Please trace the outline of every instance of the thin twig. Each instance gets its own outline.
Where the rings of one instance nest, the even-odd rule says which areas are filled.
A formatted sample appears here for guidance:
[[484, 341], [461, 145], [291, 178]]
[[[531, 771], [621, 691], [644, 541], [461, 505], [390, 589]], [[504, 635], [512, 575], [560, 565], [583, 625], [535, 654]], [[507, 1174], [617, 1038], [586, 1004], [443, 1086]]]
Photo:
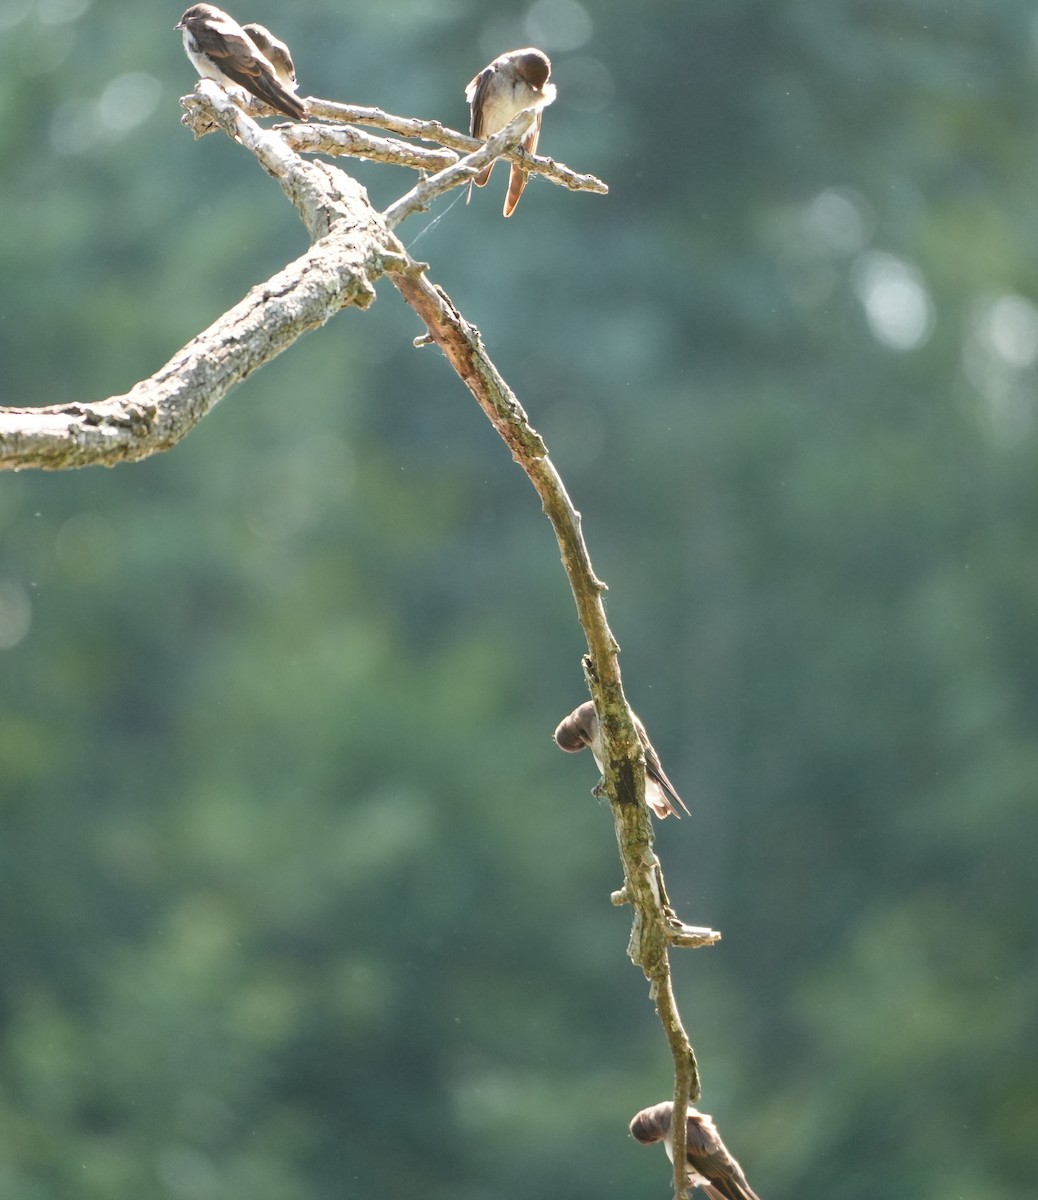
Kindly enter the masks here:
[[386, 209], [382, 214], [387, 226], [391, 231], [408, 216], [427, 209], [432, 200], [455, 187], [472, 179], [486, 165], [517, 145], [526, 133], [536, 116], [535, 109], [525, 109], [500, 131], [492, 136], [476, 150], [433, 176], [422, 181]]
[[428, 171], [439, 171], [459, 161], [460, 154], [450, 149], [428, 149], [397, 140], [378, 137], [364, 133], [348, 125], [342, 126], [284, 123], [272, 127], [295, 152], [321, 153], [333, 156], [350, 156], [364, 160], [388, 163]]
[[[426, 326], [428, 339], [439, 346], [530, 479], [555, 532], [589, 650], [584, 664], [589, 687], [602, 719], [605, 742], [604, 782], [613, 812], [619, 849], [625, 872], [623, 899], [635, 908], [628, 954], [645, 973], [674, 1061], [676, 1114], [686, 1111], [689, 1100], [698, 1100], [702, 1091], [697, 1062], [674, 997], [669, 958], [669, 945], [708, 946], [721, 938], [714, 930], [695, 930], [677, 921], [667, 896], [660, 865], [652, 849], [653, 833], [644, 798], [644, 760], [620, 679], [617, 644], [607, 624], [602, 598], [604, 586], [594, 573], [582, 534], [580, 517], [548, 455], [545, 444], [487, 354], [478, 331], [463, 318], [444, 291], [413, 271], [405, 275], [389, 270], [389, 277]], [[678, 1197], [687, 1197], [689, 1189], [683, 1168], [675, 1167], [675, 1186]]]
[[[395, 116], [377, 108], [351, 105], [314, 98], [306, 98], [310, 117], [325, 118], [385, 129], [398, 135], [435, 143], [468, 155], [484, 144], [479, 140], [450, 128], [437, 121]], [[529, 154], [516, 150], [501, 155], [522, 166], [528, 171], [569, 189], [604, 194], [608, 194], [608, 186], [594, 175], [578, 173], [548, 157]]]
[[399, 135], [431, 142], [467, 153], [478, 145], [477, 139], [458, 132], [434, 120], [396, 116], [376, 107], [354, 105], [312, 97], [306, 100], [309, 116], [318, 118], [338, 120], [385, 129]]

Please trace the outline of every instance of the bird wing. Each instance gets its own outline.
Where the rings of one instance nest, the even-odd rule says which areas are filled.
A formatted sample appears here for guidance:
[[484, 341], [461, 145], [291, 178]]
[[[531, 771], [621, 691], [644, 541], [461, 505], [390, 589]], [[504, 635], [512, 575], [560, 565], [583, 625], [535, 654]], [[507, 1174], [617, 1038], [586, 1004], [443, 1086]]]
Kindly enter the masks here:
[[638, 731], [642, 738], [645, 761], [646, 773], [659, 787], [663, 798], [671, 802], [671, 809], [675, 816], [679, 815], [673, 806], [676, 802], [686, 814], [691, 815], [688, 809], [664, 771], [654, 748], [649, 741], [643, 727], [639, 727]]
[[486, 109], [487, 94], [495, 73], [492, 66], [488, 66], [469, 82], [465, 91], [465, 96], [471, 107], [470, 133], [473, 137], [484, 138], [483, 119]]
[[303, 119], [306, 111], [301, 102], [283, 88], [277, 80], [273, 65], [261, 55], [249, 37], [224, 24], [195, 33], [199, 47], [227, 77], [277, 110], [296, 119]]
[[747, 1185], [743, 1187], [732, 1181], [730, 1187], [726, 1185], [723, 1191], [720, 1185], [705, 1183], [700, 1183], [698, 1187], [712, 1200], [759, 1200], [755, 1192]]
[[698, 1185], [710, 1196], [710, 1200], [759, 1200], [749, 1185], [737, 1161], [731, 1156], [714, 1127], [712, 1120], [704, 1114], [689, 1114], [686, 1129], [686, 1156], [690, 1169], [703, 1181]]
[[[473, 137], [482, 139], [489, 135], [484, 130], [488, 93], [495, 72], [492, 66], [488, 66], [469, 82], [465, 90], [465, 96], [470, 105], [470, 132]], [[472, 181], [478, 187], [484, 187], [488, 182], [496, 160], [482, 169]]]
[[295, 65], [288, 45], [274, 36], [269, 29], [257, 23], [249, 23], [241, 27], [252, 40], [256, 46], [273, 67], [279, 81], [286, 89], [293, 91], [297, 89], [297, 78]]

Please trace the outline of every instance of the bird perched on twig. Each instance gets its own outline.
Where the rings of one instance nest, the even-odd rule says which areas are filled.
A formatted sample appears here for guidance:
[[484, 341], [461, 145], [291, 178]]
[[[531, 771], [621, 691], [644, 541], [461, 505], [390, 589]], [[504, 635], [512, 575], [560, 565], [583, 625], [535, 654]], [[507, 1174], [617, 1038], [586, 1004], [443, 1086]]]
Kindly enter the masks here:
[[[524, 150], [531, 155], [535, 153], [541, 129], [543, 108], [555, 100], [556, 86], [548, 82], [551, 66], [548, 56], [538, 49], [530, 47], [505, 53], [494, 60], [470, 81], [465, 90], [465, 96], [471, 107], [470, 131], [473, 137], [485, 139], [500, 131], [523, 110], [533, 107], [538, 109], [533, 124], [521, 142]], [[508, 218], [517, 205], [526, 184], [527, 174], [513, 162], [503, 213]], [[488, 183], [494, 165], [492, 161], [473, 180], [474, 186], [483, 187]]]
[[[742, 1169], [723, 1143], [711, 1116], [689, 1107], [687, 1111], [686, 1140], [686, 1159], [688, 1166], [688, 1182], [693, 1187], [699, 1187], [713, 1200], [760, 1200], [747, 1181]], [[669, 1158], [673, 1163], [673, 1102], [667, 1101], [639, 1111], [630, 1122], [630, 1133], [639, 1143], [648, 1144], [663, 1141]]]
[[235, 86], [242, 88], [278, 111], [298, 120], [306, 116], [306, 109], [302, 102], [281, 84], [276, 69], [244, 29], [229, 14], [210, 4], [197, 4], [186, 10], [175, 28], [182, 30], [185, 52], [201, 77], [214, 80], [224, 87]]
[[[658, 756], [640, 719], [632, 714], [635, 728], [641, 742], [645, 761], [646, 778], [645, 787], [645, 802], [660, 820], [672, 815], [680, 817], [676, 804], [689, 813], [687, 806], [683, 802], [663, 770]], [[577, 752], [589, 746], [600, 772], [604, 770], [603, 743], [599, 720], [593, 702], [589, 701], [581, 705], [560, 722], [554, 733], [554, 739], [560, 748], [568, 752]]]

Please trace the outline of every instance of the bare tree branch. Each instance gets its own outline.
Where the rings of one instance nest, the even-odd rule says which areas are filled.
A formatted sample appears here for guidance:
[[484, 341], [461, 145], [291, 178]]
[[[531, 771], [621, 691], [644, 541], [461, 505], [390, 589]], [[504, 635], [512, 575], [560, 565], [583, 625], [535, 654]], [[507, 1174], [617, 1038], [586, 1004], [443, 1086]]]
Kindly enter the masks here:
[[[478, 330], [463, 318], [444, 291], [425, 278], [425, 265], [410, 258], [390, 229], [447, 187], [456, 186], [521, 138], [531, 114], [522, 114], [486, 145], [446, 130], [434, 122], [411, 122], [378, 114], [383, 125], [408, 136], [431, 137], [466, 153], [414, 188], [380, 216], [370, 205], [362, 188], [336, 168], [301, 159], [281, 133], [263, 129], [213, 82], [200, 81], [196, 95], [185, 98], [185, 122], [200, 135], [219, 127], [252, 153], [282, 187], [314, 239], [310, 250], [252, 292], [174, 356], [158, 373], [126, 394], [93, 404], [75, 404], [39, 409], [0, 409], [0, 467], [64, 469], [136, 459], [174, 445], [235, 384], [345, 306], [367, 307], [374, 297], [374, 281], [385, 273], [428, 330], [415, 344], [437, 344], [532, 482], [554, 531], [588, 647], [584, 673], [601, 720], [604, 742], [604, 787], [610, 801], [625, 879], [613, 901], [633, 906], [629, 955], [645, 974], [675, 1063], [674, 1141], [679, 1150], [687, 1103], [701, 1093], [697, 1063], [674, 997], [669, 959], [669, 947], [713, 945], [721, 934], [681, 923], [669, 902], [644, 799], [644, 757], [622, 686], [617, 643], [607, 623], [602, 597], [606, 589], [593, 570], [577, 512], [538, 432], [487, 354]], [[674, 1182], [679, 1197], [689, 1193], [679, 1152]], [[308, 100], [311, 109], [349, 110], [351, 120], [361, 110]], [[540, 159], [518, 158], [522, 165], [538, 171]], [[291, 133], [296, 140], [311, 126], [296, 126]]]
[[289, 147], [297, 152], [320, 153], [332, 156], [349, 156], [371, 161], [390, 163], [420, 170], [439, 171], [459, 161], [460, 155], [451, 149], [428, 149], [397, 140], [378, 137], [363, 133], [349, 125], [339, 126], [285, 123], [274, 127]]
[[374, 283], [395, 254], [382, 222], [356, 181], [321, 162], [307, 162], [286, 148], [279, 135], [260, 127], [212, 81], [200, 81], [197, 96], [188, 97], [186, 123], [219, 124], [254, 154], [294, 203], [314, 241], [309, 250], [262, 284], [174, 355], [155, 375], [137, 384], [129, 393], [93, 403], [76, 403], [38, 408], [0, 408], [0, 468], [15, 470], [31, 467], [56, 470], [136, 460], [170, 448], [183, 438], [234, 385], [281, 353], [304, 333], [321, 325], [345, 306], [367, 307], [375, 297]]
[[[414, 271], [400, 273], [390, 269], [387, 274], [426, 326], [428, 339], [439, 346], [534, 485], [554, 531], [588, 645], [584, 672], [602, 722], [605, 749], [605, 791], [610, 799], [625, 878], [622, 901], [632, 904], [634, 915], [628, 955], [644, 971], [675, 1063], [675, 1142], [689, 1102], [700, 1099], [701, 1087], [697, 1061], [674, 998], [669, 959], [669, 945], [698, 946], [714, 944], [722, 936], [716, 931], [685, 926], [676, 918], [667, 895], [660, 864], [654, 852], [652, 826], [644, 798], [644, 758], [620, 677], [617, 644], [609, 628], [602, 599], [605, 586], [595, 575], [582, 533], [581, 518], [549, 456], [545, 444], [485, 351], [479, 331], [462, 317], [445, 292]], [[678, 1197], [689, 1196], [682, 1157], [676, 1155], [675, 1184]]]
[[[305, 100], [309, 117], [332, 121], [344, 120], [387, 130], [401, 136], [436, 143], [441, 149], [430, 152], [395, 140], [370, 138], [347, 125], [300, 124], [284, 122], [274, 126], [293, 150], [337, 156], [347, 155], [375, 161], [391, 162], [420, 169], [441, 169], [459, 158], [477, 150], [485, 143], [433, 120], [396, 116], [377, 108], [347, 104], [310, 97]], [[529, 154], [519, 146], [503, 151], [500, 156], [514, 162], [525, 170], [571, 190], [608, 194], [608, 186], [594, 175], [578, 173], [548, 157]], [[268, 116], [273, 111], [254, 96], [238, 97], [237, 103], [251, 116]], [[215, 122], [193, 126], [198, 137], [215, 131]], [[449, 151], [458, 152], [448, 159]]]
[[[169, 449], [184, 437], [234, 385], [281, 353], [304, 333], [323, 324], [344, 306], [366, 307], [374, 299], [374, 282], [404, 251], [388, 229], [424, 207], [441, 192], [463, 182], [499, 153], [508, 158], [523, 133], [521, 117], [486, 144], [456, 133], [448, 134], [470, 151], [467, 160], [374, 138], [367, 147], [390, 161], [440, 170], [392, 205], [383, 218], [371, 207], [362, 188], [344, 173], [319, 162], [307, 162], [291, 149], [289, 141], [310, 138], [311, 124], [264, 129], [248, 114], [268, 112], [260, 102], [237, 103], [211, 81], [200, 80], [193, 94], [184, 98], [184, 123], [200, 137], [219, 128], [252, 152], [297, 208], [314, 242], [308, 252], [247, 294], [242, 301], [190, 342], [157, 372], [125, 394], [98, 401], [39, 407], [0, 407], [0, 470], [38, 469], [63, 470], [135, 460]], [[386, 117], [388, 121], [430, 130], [439, 123]], [[519, 161], [537, 171], [537, 159], [519, 154]], [[332, 141], [351, 131], [330, 130]]]
[[[353, 123], [381, 128], [399, 135], [432, 142], [469, 155], [483, 144], [479, 140], [450, 128], [437, 121], [395, 116], [380, 109], [345, 104], [307, 97], [308, 112], [311, 116], [349, 121]], [[548, 157], [528, 154], [519, 148], [501, 155], [527, 170], [561, 186], [576, 190], [607, 194], [608, 186], [601, 180], [591, 174], [580, 174]]]

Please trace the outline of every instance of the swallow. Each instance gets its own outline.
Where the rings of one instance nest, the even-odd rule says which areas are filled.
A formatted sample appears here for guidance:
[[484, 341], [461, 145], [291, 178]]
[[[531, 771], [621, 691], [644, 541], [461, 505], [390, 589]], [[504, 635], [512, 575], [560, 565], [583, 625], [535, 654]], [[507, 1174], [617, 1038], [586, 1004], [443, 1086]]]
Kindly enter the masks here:
[[[760, 1200], [749, 1184], [740, 1166], [725, 1147], [711, 1116], [689, 1107], [687, 1111], [686, 1144], [686, 1157], [689, 1186], [701, 1188], [711, 1200]], [[673, 1139], [672, 1130], [673, 1102], [666, 1101], [638, 1112], [630, 1122], [630, 1132], [638, 1142], [649, 1145], [662, 1140], [669, 1158], [673, 1163]]]
[[[663, 770], [656, 752], [640, 719], [632, 714], [635, 728], [641, 742], [645, 761], [646, 778], [645, 785], [645, 801], [657, 818], [663, 819], [670, 815], [681, 818], [675, 804], [690, 813]], [[589, 746], [599, 770], [603, 771], [603, 747], [600, 724], [593, 702], [589, 701], [581, 705], [565, 718], [556, 729], [553, 737], [560, 748], [568, 752], [577, 752]]]
[[224, 87], [239, 86], [281, 113], [298, 120], [306, 115], [305, 106], [280, 83], [275, 66], [268, 60], [243, 28], [226, 13], [210, 4], [198, 4], [188, 9], [174, 28], [182, 30], [185, 52], [201, 77], [214, 80]]
[[[533, 107], [538, 109], [534, 122], [522, 141], [522, 147], [529, 155], [535, 153], [541, 129], [543, 108], [555, 100], [556, 86], [548, 82], [551, 66], [548, 56], [536, 48], [525, 48], [505, 53], [494, 60], [470, 81], [464, 92], [471, 109], [470, 133], [476, 138], [485, 139], [502, 129], [523, 110]], [[511, 216], [526, 185], [527, 176], [518, 165], [513, 163], [503, 212], [505, 217]], [[484, 187], [489, 180], [495, 162], [491, 162], [472, 180], [477, 187]]]
[[264, 26], [258, 23], [249, 23], [242, 26], [243, 30], [273, 67], [280, 83], [285, 90], [294, 94], [298, 91], [296, 69], [288, 45], [278, 39]]

